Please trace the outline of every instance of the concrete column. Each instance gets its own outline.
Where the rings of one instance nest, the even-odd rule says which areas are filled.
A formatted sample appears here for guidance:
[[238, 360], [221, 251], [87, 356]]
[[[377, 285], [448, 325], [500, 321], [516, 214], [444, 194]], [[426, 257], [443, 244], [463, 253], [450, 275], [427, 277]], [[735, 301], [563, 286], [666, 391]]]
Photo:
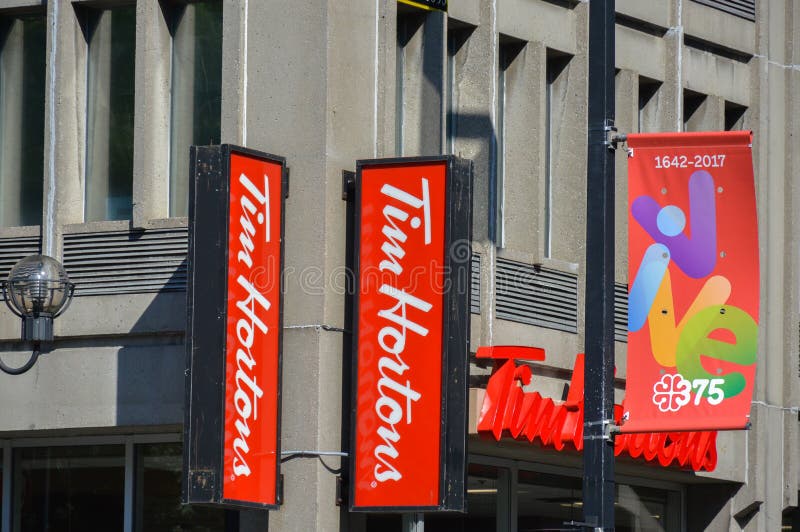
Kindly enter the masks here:
[[398, 116], [402, 121], [400, 125], [401, 139], [399, 154], [404, 156], [435, 155], [442, 154], [445, 118], [444, 90], [446, 55], [446, 42], [445, 15], [439, 11], [427, 12], [419, 11], [400, 18], [398, 28], [399, 43], [398, 58], [400, 66], [398, 70], [400, 89], [398, 104], [403, 108], [398, 110]]
[[455, 62], [454, 69], [455, 77], [452, 81], [454, 100], [451, 105], [453, 132], [453, 153], [473, 161], [474, 165], [473, 198], [473, 249], [481, 254], [480, 345], [493, 345], [493, 327], [495, 308], [495, 249], [494, 221], [490, 221], [490, 217], [496, 210], [489, 204], [495, 201], [496, 153], [497, 142], [496, 131], [497, 120], [496, 116], [498, 52], [498, 38], [496, 32], [497, 6], [495, 2], [480, 1], [477, 25], [470, 33], [458, 51], [450, 60]]
[[[628, 157], [623, 145], [619, 143], [615, 158], [615, 228], [617, 236], [615, 240], [615, 280], [619, 283], [628, 283], [628, 275], [627, 229], [628, 221]], [[620, 134], [636, 132], [638, 123], [639, 91], [639, 77], [635, 72], [628, 70], [620, 70], [616, 76], [616, 93], [615, 102], [616, 118], [615, 122]]]
[[[550, 258], [584, 266], [586, 257], [583, 246], [576, 246], [575, 242], [585, 242], [587, 141], [587, 110], [588, 88], [587, 76], [588, 50], [588, 4], [580, 4], [575, 7], [576, 17], [576, 53], [553, 83], [550, 109], [551, 121], [550, 147], [551, 155], [550, 167], [551, 173], [552, 220], [551, 233], [552, 237]], [[582, 323], [580, 315], [578, 321]]]
[[[783, 507], [797, 502], [797, 414], [788, 408], [797, 397], [797, 284], [791, 269], [797, 265], [796, 253], [789, 255], [786, 251], [796, 245], [791, 232], [797, 229], [793, 214], [796, 198], [794, 178], [791, 174], [795, 144], [790, 140], [797, 127], [790, 114], [794, 93], [789, 92], [792, 53], [790, 34], [797, 33], [796, 8], [791, 1], [757, 2], [756, 31], [756, 56], [751, 61], [754, 80], [752, 119], [761, 133], [754, 138], [754, 164], [756, 177], [761, 249], [761, 300], [758, 373], [753, 409], [753, 428], [748, 434], [748, 485], [734, 498], [732, 511], [735, 518], [756, 505], [759, 509], [746, 526], [748, 530], [776, 530], [781, 528]], [[787, 290], [787, 285], [793, 285], [795, 290]]]
[[224, 29], [222, 37], [222, 83], [221, 94], [222, 98], [221, 119], [221, 142], [239, 145], [247, 145], [245, 121], [246, 115], [248, 80], [246, 73], [251, 51], [249, 35], [250, 27], [248, 21], [249, 7], [252, 0], [223, 0], [223, 19]]
[[544, 210], [546, 162], [546, 69], [547, 61], [545, 45], [537, 42], [528, 42], [505, 69], [505, 86], [503, 126], [503, 153], [497, 154], [504, 159], [503, 171], [504, 221], [505, 248], [510, 251], [527, 254], [533, 262], [540, 262], [543, 255]]
[[61, 253], [61, 232], [63, 224], [79, 223], [83, 221], [84, 209], [85, 147], [86, 123], [86, 63], [87, 43], [82, 32], [75, 9], [71, 4], [62, 2], [47, 2], [48, 33], [47, 40], [47, 66], [45, 103], [46, 109], [45, 128], [44, 181], [43, 253], [58, 257]]
[[[171, 38], [160, 4], [156, 2], [138, 2], [136, 8], [136, 45], [133, 182], [133, 226], [142, 228], [149, 220], [169, 217], [170, 124]], [[173, 155], [188, 157], [188, 148], [186, 153]]]
[[689, 0], [672, 0], [669, 19], [670, 27], [664, 37], [665, 43], [665, 65], [664, 82], [659, 95], [664, 99], [660, 109], [657, 127], [650, 131], [681, 131], [683, 120], [683, 100], [682, 96], [683, 80], [683, 39], [684, 35], [683, 22], [683, 13], [684, 3]]

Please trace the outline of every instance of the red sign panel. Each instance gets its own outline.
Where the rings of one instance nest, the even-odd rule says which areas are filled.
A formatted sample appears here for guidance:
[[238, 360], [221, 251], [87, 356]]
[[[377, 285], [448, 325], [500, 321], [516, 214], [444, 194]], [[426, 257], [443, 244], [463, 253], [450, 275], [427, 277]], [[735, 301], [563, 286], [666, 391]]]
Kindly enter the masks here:
[[227, 282], [227, 321], [225, 391], [223, 499], [277, 505], [276, 473], [279, 460], [278, 437], [280, 350], [280, 301], [282, 190], [283, 169], [280, 163], [232, 152], [230, 162]]
[[758, 230], [749, 132], [627, 135], [629, 150], [629, 319], [626, 406], [622, 421], [622, 432], [677, 431], [708, 429], [743, 429], [748, 422], [756, 368], [759, 300]]
[[[459, 350], [463, 363], [455, 371], [465, 374], [467, 355], [467, 338], [457, 338], [455, 344], [446, 337], [449, 320], [461, 320], [461, 335], [468, 316], [467, 298], [461, 298], [463, 310], [452, 316], [452, 267], [468, 271], [468, 253], [457, 266], [447, 251], [453, 234], [447, 217], [452, 208], [447, 201], [459, 195], [449, 192], [452, 158], [361, 165], [357, 179], [359, 218], [357, 261], [358, 289], [357, 308], [354, 451], [352, 504], [354, 509], [377, 509], [393, 507], [442, 509], [442, 474], [446, 451], [459, 447], [447, 439], [443, 405], [447, 400], [446, 372], [453, 367], [448, 359]], [[465, 405], [451, 405], [461, 413], [453, 418], [463, 417]], [[454, 385], [465, 387], [464, 377]]]

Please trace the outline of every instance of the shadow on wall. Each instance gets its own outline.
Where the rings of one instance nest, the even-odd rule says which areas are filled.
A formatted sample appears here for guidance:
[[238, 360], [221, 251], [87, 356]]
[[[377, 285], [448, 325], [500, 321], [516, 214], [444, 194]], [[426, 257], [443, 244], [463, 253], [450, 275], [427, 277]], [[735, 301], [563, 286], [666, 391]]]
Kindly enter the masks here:
[[462, 156], [458, 148], [458, 140], [483, 140], [476, 151], [469, 157], [475, 164], [473, 188], [473, 233], [476, 240], [486, 238], [493, 243], [497, 242], [500, 199], [502, 195], [502, 185], [498, 178], [497, 166], [498, 156], [498, 138], [490, 116], [485, 114], [461, 113], [448, 111], [447, 120], [450, 130], [449, 135], [453, 140], [453, 149], [454, 155]]
[[131, 329], [130, 335], [125, 337], [117, 355], [117, 425], [179, 425], [183, 422], [185, 351], [186, 295], [185, 291], [187, 259], [182, 262], [165, 286], [170, 287], [158, 291], [152, 301], [141, 314]]

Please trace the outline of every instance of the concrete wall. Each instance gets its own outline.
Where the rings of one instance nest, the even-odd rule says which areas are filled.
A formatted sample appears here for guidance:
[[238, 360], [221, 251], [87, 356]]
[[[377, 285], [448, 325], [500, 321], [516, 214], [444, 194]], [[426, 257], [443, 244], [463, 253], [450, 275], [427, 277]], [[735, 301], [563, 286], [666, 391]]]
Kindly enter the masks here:
[[[283, 448], [301, 450], [341, 450], [347, 444], [341, 433], [342, 397], [344, 298], [332, 281], [345, 263], [345, 203], [341, 199], [341, 174], [359, 158], [436, 153], [448, 150], [475, 161], [474, 250], [481, 254], [481, 314], [473, 317], [472, 346], [514, 344], [544, 346], [554, 376], [571, 368], [575, 353], [583, 351], [582, 327], [574, 334], [496, 318], [495, 259], [499, 257], [578, 274], [578, 324], [583, 322], [588, 2], [462, 0], [453, 3], [449, 16], [401, 14], [393, 0], [354, 0], [324, 3], [224, 0], [222, 140], [286, 156], [291, 170], [291, 191], [286, 207], [286, 267], [291, 270], [285, 295]], [[689, 529], [736, 530], [777, 530], [783, 509], [797, 505], [798, 473], [800, 382], [797, 371], [800, 274], [797, 211], [800, 117], [800, 8], [792, 0], [759, 1], [755, 24], [687, 0], [617, 0], [617, 123], [621, 132], [723, 128], [730, 103], [748, 108], [740, 125], [753, 129], [761, 246], [762, 304], [758, 383], [750, 431], [720, 434], [718, 471], [698, 476], [633, 467], [634, 474], [699, 485], [688, 489]], [[150, 430], [178, 432], [182, 423], [184, 296], [182, 292], [79, 297], [57, 324], [54, 348], [25, 376], [0, 376], [0, 437], [88, 431], [92, 433]], [[137, 3], [136, 100], [133, 221], [83, 224], [83, 158], [86, 44], [70, 2], [48, 2], [48, 83], [53, 83], [47, 97], [45, 167], [45, 214], [41, 228], [0, 228], [0, 239], [42, 235], [44, 249], [59, 257], [64, 233], [186, 226], [186, 218], [167, 219], [168, 138], [168, 34], [156, 2]], [[357, 529], [361, 520], [335, 507], [335, 478], [313, 459], [285, 463], [285, 505], [270, 515], [270, 531]], [[617, 283], [627, 283], [625, 156], [617, 156]], [[0, 355], [9, 363], [22, 359], [16, 319], [0, 311]], [[397, 19], [417, 25], [399, 55], [396, 36]], [[705, 98], [698, 110], [684, 121], [685, 90]], [[41, 5], [40, 1], [0, 0], [0, 9]], [[618, 378], [625, 378], [625, 344], [617, 342]], [[520, 49], [509, 65], [498, 63], [503, 47]], [[553, 84], [547, 81], [548, 64], [563, 66]], [[547, 88], [551, 86], [551, 121], [546, 121]], [[642, 91], [653, 91], [644, 109], [638, 107]], [[501, 67], [506, 69], [503, 96], [498, 85]], [[452, 139], [447, 139], [448, 112], [454, 125]], [[448, 37], [459, 44], [448, 59]], [[548, 386], [555, 392], [561, 384], [555, 377]], [[402, 81], [405, 90], [399, 99], [395, 87]], [[506, 116], [497, 116], [501, 96]]]

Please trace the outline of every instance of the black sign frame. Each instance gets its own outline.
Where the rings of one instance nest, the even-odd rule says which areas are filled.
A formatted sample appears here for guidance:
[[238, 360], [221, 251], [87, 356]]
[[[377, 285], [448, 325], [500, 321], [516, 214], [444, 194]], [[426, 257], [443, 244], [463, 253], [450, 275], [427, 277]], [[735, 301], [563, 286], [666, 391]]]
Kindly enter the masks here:
[[[284, 157], [230, 144], [190, 147], [189, 230], [187, 265], [187, 318], [182, 487], [182, 503], [237, 508], [277, 510], [282, 503], [282, 489], [280, 472], [283, 328], [283, 285], [285, 230], [285, 205], [289, 189], [289, 173]], [[270, 162], [281, 166], [280, 270], [278, 351], [277, 430], [275, 489], [277, 504], [265, 504], [223, 498], [224, 445], [228, 270], [228, 246], [230, 214], [230, 154], [237, 154]]]

